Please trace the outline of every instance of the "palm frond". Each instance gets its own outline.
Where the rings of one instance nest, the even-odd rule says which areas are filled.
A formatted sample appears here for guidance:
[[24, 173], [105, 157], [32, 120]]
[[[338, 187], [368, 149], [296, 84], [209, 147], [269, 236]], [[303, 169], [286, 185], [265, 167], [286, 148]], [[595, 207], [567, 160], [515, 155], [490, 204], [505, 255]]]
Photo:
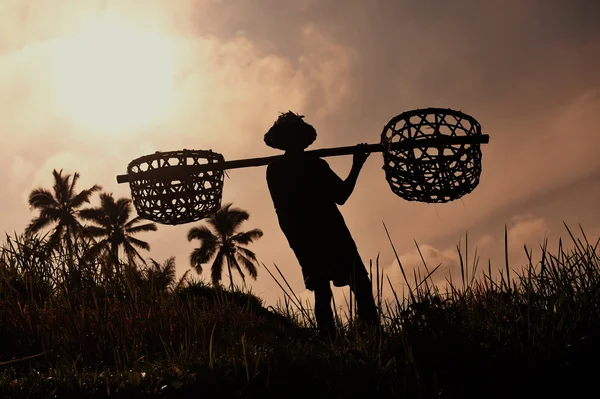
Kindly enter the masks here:
[[225, 205], [212, 216], [206, 220], [209, 225], [212, 226], [221, 238], [223, 242], [229, 237], [234, 234], [234, 220], [230, 213], [231, 203]]
[[95, 185], [90, 188], [83, 190], [79, 193], [77, 195], [73, 196], [70, 202], [72, 208], [77, 209], [85, 203], [90, 203], [90, 197], [96, 192], [102, 189], [100, 185]]
[[125, 228], [130, 228], [139, 223], [143, 221], [145, 221], [147, 220], [139, 216], [137, 216], [131, 219], [122, 226]]
[[200, 246], [194, 251], [195, 255], [193, 255], [198, 263], [206, 263], [214, 254], [216, 252], [219, 245], [219, 241], [218, 237], [213, 234], [206, 226], [201, 226], [192, 228], [188, 232], [188, 242], [194, 239], [198, 239], [200, 242]]
[[191, 228], [188, 232], [187, 237], [188, 241], [193, 241], [191, 240], [197, 239], [203, 242], [208, 241], [217, 241], [218, 237], [209, 229], [205, 226], [198, 226]]
[[264, 235], [263, 234], [262, 230], [258, 229], [253, 229], [246, 232], [239, 233], [235, 235], [231, 238], [232, 241], [239, 244], [246, 245], [262, 237]]
[[152, 258], [149, 258], [148, 261], [149, 263], [150, 261], [151, 265], [149, 269], [149, 271], [157, 270], [161, 269], [159, 268], [161, 267], [159, 262]]
[[135, 234], [141, 232], [153, 231], [157, 231], [157, 225], [154, 223], [147, 223], [145, 224], [127, 228], [126, 227], [125, 232], [128, 234]]
[[66, 211], [60, 207], [48, 207], [50, 208], [45, 208], [40, 210], [40, 216], [48, 217], [56, 221], [56, 222], [65, 220], [66, 223], [66, 218], [69, 217], [73, 218], [74, 217], [70, 212]]
[[[60, 223], [64, 224], [68, 229], [67, 233], [71, 234], [77, 232], [81, 229], [81, 225], [75, 214], [68, 211], [61, 212], [61, 216], [57, 217], [60, 221]], [[54, 210], [50, 210], [49, 213], [53, 211]]]
[[64, 225], [60, 224], [54, 229], [54, 230], [48, 240], [48, 245], [51, 250], [53, 250], [57, 249], [63, 236], [64, 229]]
[[204, 252], [203, 253], [201, 248], [196, 248], [191, 253], [189, 258], [190, 264], [195, 270], [199, 275], [202, 274], [203, 268], [202, 269], [203, 264], [207, 262], [211, 258], [206, 256]]
[[148, 251], [150, 250], [150, 245], [146, 242], [133, 237], [129, 236], [125, 238], [125, 245], [129, 244], [141, 249]]
[[231, 223], [231, 228], [232, 234], [237, 232], [243, 222], [249, 220], [249, 214], [247, 211], [237, 208], [232, 208], [229, 212], [229, 219]]
[[55, 193], [55, 197], [58, 202], [62, 204], [68, 202], [69, 182], [71, 177], [72, 176], [68, 174], [63, 176], [62, 174], [63, 170], [58, 171], [57, 172], [55, 168], [52, 173], [54, 178], [54, 182], [53, 189]]
[[29, 195], [28, 203], [31, 207], [36, 209], [55, 208], [60, 206], [50, 191], [46, 189], [42, 188], [35, 188]]
[[86, 226], [83, 228], [83, 232], [84, 236], [92, 238], [97, 238], [104, 237], [108, 236], [110, 232], [106, 229], [101, 227], [95, 226]]
[[[129, 263], [135, 263], [135, 260], [138, 259], [143, 263], [144, 259], [139, 253], [136, 249], [129, 240], [126, 240], [123, 244], [123, 248], [126, 255], [128, 259]], [[141, 248], [144, 249], [146, 248]]]
[[74, 192], [75, 186], [80, 176], [78, 172], [75, 172], [71, 180], [71, 182], [68, 188], [67, 196], [70, 200], [71, 199], [74, 197]]
[[257, 275], [257, 269], [255, 263], [246, 257], [242, 255], [238, 254], [237, 259], [238, 262], [241, 263], [248, 272], [253, 279], [256, 279]]
[[116, 215], [118, 214], [118, 210], [116, 206], [114, 198], [111, 193], [105, 193], [100, 193], [100, 208], [103, 209], [106, 214], [108, 219], [110, 219], [112, 223], [116, 223]]
[[106, 212], [101, 208], [86, 208], [78, 211], [78, 216], [82, 219], [87, 220], [106, 227], [110, 227], [110, 221], [108, 220]]
[[[211, 247], [207, 246], [202, 246], [194, 249], [190, 255], [190, 264], [196, 268], [201, 270], [203, 264], [207, 263], [214, 255], [218, 249], [216, 245]], [[200, 275], [201, 271], [198, 272]]]
[[117, 210], [116, 216], [118, 225], [124, 225], [130, 217], [132, 209], [131, 208], [131, 200], [127, 198], [120, 198], [115, 202], [115, 206]]
[[230, 265], [233, 269], [237, 270], [241, 277], [244, 282], [245, 282], [245, 275], [242, 270], [235, 256], [233, 255], [229, 255], [227, 258]]
[[241, 254], [245, 257], [254, 262], [258, 262], [258, 261], [254, 252], [244, 247], [237, 246], [237, 252]]
[[56, 221], [52, 218], [45, 215], [40, 215], [39, 217], [35, 218], [29, 223], [25, 229], [25, 233], [29, 235], [34, 234], [38, 232], [49, 225]]

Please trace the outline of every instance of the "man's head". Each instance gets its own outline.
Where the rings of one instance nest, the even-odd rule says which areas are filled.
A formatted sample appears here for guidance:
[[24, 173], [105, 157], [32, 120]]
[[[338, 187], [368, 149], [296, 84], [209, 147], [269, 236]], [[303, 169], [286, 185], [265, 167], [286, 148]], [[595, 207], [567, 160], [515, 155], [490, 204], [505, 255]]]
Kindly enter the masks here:
[[317, 135], [316, 130], [309, 124], [303, 121], [304, 116], [296, 114], [291, 111], [289, 111], [280, 115], [273, 125], [265, 135], [264, 140], [268, 146], [286, 151], [302, 151], [314, 142]]

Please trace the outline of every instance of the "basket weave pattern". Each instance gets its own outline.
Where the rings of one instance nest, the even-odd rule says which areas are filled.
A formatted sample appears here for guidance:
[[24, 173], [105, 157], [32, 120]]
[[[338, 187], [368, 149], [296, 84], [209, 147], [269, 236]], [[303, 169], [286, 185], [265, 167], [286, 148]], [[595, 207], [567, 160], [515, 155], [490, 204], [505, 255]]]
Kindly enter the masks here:
[[[172, 173], [190, 166], [198, 166], [213, 163], [223, 162], [225, 158], [220, 154], [212, 151], [196, 150], [181, 150], [168, 152], [159, 152], [136, 159], [128, 165], [128, 173], [131, 177], [130, 185], [133, 203], [139, 216], [158, 223], [175, 225], [197, 221], [214, 214], [221, 206], [224, 173], [222, 169], [203, 171], [196, 173]], [[138, 178], [135, 174], [147, 171], [153, 171], [158, 172], [149, 178], [147, 173]]]
[[394, 193], [406, 200], [430, 203], [443, 203], [457, 199], [471, 192], [478, 184], [481, 171], [481, 160], [482, 156], [479, 144], [441, 144], [436, 146], [424, 146], [411, 149], [394, 149], [389, 147], [391, 143], [429, 139], [445, 136], [457, 137], [481, 135], [481, 125], [473, 118], [459, 111], [436, 108], [428, 108], [406, 112], [395, 117], [385, 126], [381, 136], [381, 143], [383, 147], [384, 169], [388, 183]]

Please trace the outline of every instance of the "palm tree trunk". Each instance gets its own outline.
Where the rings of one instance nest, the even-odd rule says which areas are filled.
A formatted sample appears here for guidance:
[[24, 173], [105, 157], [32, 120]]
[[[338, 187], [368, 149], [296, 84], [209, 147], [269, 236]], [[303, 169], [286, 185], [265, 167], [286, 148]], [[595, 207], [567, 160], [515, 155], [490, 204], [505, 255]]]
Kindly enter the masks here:
[[231, 265], [229, 259], [229, 257], [227, 257], [227, 265], [229, 274], [230, 282], [230, 288], [233, 293], [233, 283], [232, 274]]
[[68, 267], [69, 279], [71, 283], [73, 278], [73, 274], [75, 271], [75, 258], [74, 254], [75, 250], [75, 232], [69, 226], [67, 229], [67, 245], [68, 263]]
[[121, 278], [121, 271], [118, 256], [118, 246], [113, 243], [111, 243], [111, 255], [112, 261], [114, 264], [115, 270], [115, 274], [117, 278]]
[[64, 241], [66, 253], [66, 258], [63, 262], [63, 281], [71, 283], [73, 275], [72, 274], [74, 266], [74, 251], [73, 246], [74, 246], [72, 238], [73, 234], [71, 227], [68, 224], [65, 231]]

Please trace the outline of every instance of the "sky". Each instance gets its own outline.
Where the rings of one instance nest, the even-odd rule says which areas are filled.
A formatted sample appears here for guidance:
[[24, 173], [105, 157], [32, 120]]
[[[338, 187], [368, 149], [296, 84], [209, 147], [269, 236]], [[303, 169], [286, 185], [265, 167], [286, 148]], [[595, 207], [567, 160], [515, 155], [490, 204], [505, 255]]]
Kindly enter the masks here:
[[[481, 183], [472, 193], [447, 204], [429, 204], [405, 201], [393, 194], [385, 180], [381, 153], [370, 155], [352, 196], [341, 209], [366, 264], [376, 259], [400, 293], [404, 287], [384, 223], [405, 269], [424, 271], [415, 244], [419, 246], [428, 265], [442, 264], [433, 277], [437, 283], [460, 276], [456, 246], [467, 244], [471, 261], [476, 249], [482, 266], [490, 261], [494, 271], [504, 268], [504, 227], [508, 229], [509, 264], [516, 271], [527, 261], [523, 245], [533, 248], [535, 259], [545, 238], [554, 249], [560, 237], [569, 238], [563, 222], [575, 231], [581, 226], [593, 242], [600, 236], [600, 158], [597, 154], [600, 117], [600, 28], [597, 22], [600, 4], [591, 0], [392, 1], [164, 0], [93, 1], [73, 0], [1, 0], [0, 5], [0, 178], [1, 187], [0, 230], [20, 233], [36, 213], [28, 208], [27, 195], [36, 186], [50, 187], [52, 168], [81, 173], [80, 190], [96, 184], [118, 197], [130, 197], [129, 186], [115, 182], [131, 160], [149, 153], [182, 149], [213, 149], [231, 160], [275, 155], [279, 152], [264, 145], [263, 136], [282, 111], [294, 110], [317, 129], [318, 138], [309, 149], [378, 142], [384, 125], [397, 114], [417, 108], [436, 107], [458, 109], [476, 118], [491, 141], [483, 147]], [[261, 228], [265, 236], [250, 247], [267, 266], [278, 265], [298, 295], [308, 300], [298, 263], [279, 228], [266, 183], [264, 166], [230, 171], [224, 187], [223, 201], [247, 210], [251, 215], [244, 228]], [[157, 231], [138, 236], [151, 244], [151, 252], [143, 255], [161, 261], [176, 255], [178, 276], [191, 267], [188, 258], [195, 245], [186, 240], [187, 231], [198, 223], [175, 226], [160, 225]], [[272, 305], [283, 293], [262, 266], [257, 280], [248, 282], [253, 291]], [[344, 179], [350, 170], [351, 156], [326, 159], [334, 171]], [[335, 289], [338, 298], [348, 291]]]

